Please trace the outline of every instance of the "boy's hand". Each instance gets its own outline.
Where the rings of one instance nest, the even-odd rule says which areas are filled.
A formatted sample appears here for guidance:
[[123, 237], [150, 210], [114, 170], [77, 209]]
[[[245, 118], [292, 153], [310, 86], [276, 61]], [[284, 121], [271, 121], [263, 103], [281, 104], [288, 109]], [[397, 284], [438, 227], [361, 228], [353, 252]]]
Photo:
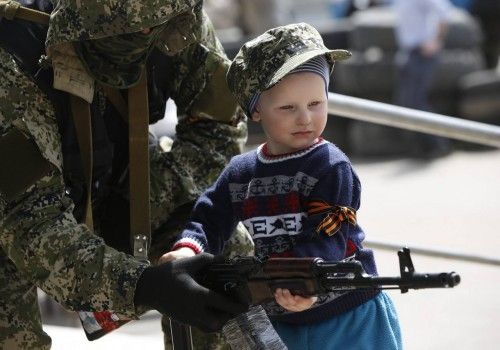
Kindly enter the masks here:
[[189, 257], [195, 256], [197, 254], [190, 248], [186, 247], [183, 247], [176, 250], [168, 252], [161, 256], [158, 262], [160, 264], [179, 259]]
[[284, 308], [289, 311], [296, 312], [303, 311], [311, 307], [317, 300], [317, 296], [308, 297], [304, 297], [297, 295], [292, 295], [288, 289], [277, 288], [274, 295], [276, 302]]

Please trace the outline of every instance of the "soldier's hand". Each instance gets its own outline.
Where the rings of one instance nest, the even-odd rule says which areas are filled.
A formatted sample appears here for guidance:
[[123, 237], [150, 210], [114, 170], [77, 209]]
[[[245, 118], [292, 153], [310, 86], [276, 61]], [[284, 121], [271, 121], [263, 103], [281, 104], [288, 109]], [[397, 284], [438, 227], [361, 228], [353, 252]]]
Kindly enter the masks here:
[[228, 320], [248, 310], [248, 305], [240, 303], [206, 288], [198, 284], [193, 278], [195, 274], [213, 262], [214, 256], [206, 253], [202, 253], [193, 257], [172, 261], [156, 266], [148, 267], [138, 281], [134, 300], [136, 304], [152, 308], [179, 321], [196, 327], [206, 332], [219, 331]]

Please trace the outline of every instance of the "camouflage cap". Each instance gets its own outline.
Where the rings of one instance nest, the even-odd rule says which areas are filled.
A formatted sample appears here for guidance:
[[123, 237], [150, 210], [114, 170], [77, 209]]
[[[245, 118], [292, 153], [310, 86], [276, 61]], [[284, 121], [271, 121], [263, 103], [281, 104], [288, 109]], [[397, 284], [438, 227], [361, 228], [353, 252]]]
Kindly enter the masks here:
[[334, 61], [348, 59], [351, 55], [350, 51], [339, 49], [330, 50], [324, 44], [321, 36], [315, 28], [306, 23], [296, 23], [271, 29], [254, 39], [244, 44], [232, 62], [226, 77], [230, 89], [247, 115], [250, 116], [248, 108], [251, 97], [272, 87], [291, 71], [305, 62], [317, 56], [324, 55], [333, 70]]

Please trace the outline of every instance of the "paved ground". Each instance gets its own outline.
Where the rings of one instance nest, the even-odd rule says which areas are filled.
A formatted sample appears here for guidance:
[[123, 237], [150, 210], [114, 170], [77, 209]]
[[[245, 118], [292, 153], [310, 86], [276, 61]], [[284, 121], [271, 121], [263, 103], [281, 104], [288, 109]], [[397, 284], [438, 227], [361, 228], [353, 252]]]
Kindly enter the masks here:
[[[363, 161], [354, 159], [354, 164], [363, 184], [362, 207], [359, 212], [359, 219], [365, 230], [369, 239], [388, 241], [402, 245], [413, 245], [497, 257], [500, 240], [500, 185], [500, 150], [476, 152], [457, 151], [446, 157], [430, 162], [420, 162], [402, 159], [398, 160]], [[456, 350], [480, 349], [487, 350], [499, 349], [500, 333], [497, 328], [500, 323], [500, 266], [496, 266], [414, 255], [413, 260], [417, 270], [430, 272], [457, 271], [462, 277], [462, 283], [456, 289], [412, 291], [404, 295], [394, 291], [390, 292], [398, 308], [404, 335], [404, 342], [406, 350], [452, 348]], [[80, 328], [46, 326], [46, 331], [54, 337], [54, 349], [120, 349], [162, 349], [162, 338], [157, 314], [149, 313], [143, 321], [132, 323], [95, 342], [87, 342]], [[375, 251], [380, 273], [386, 275], [398, 274], [396, 253], [377, 249]]]
[[84, 350], [130, 350], [134, 349], [146, 350], [163, 349], [163, 342], [160, 324], [160, 316], [156, 312], [152, 312], [145, 315], [142, 320], [130, 323], [123, 326], [119, 329], [97, 340], [90, 342], [87, 340], [83, 331], [80, 327], [69, 327], [50, 325], [44, 326], [45, 331], [51, 336], [53, 341], [52, 350]]
[[[413, 245], [484, 255], [498, 258], [500, 219], [498, 212], [500, 208], [500, 151], [485, 152], [456, 152], [450, 156], [431, 163], [421, 163], [404, 160], [379, 162], [368, 164], [355, 164], [364, 187], [362, 207], [358, 214], [369, 238]], [[455, 349], [498, 349], [500, 342], [498, 327], [500, 320], [500, 304], [498, 300], [500, 283], [500, 266], [496, 266], [425, 257], [415, 255], [413, 259], [417, 270], [426, 271], [458, 271], [462, 277], [462, 284], [455, 289], [414, 291], [407, 294], [391, 293], [399, 311], [405, 342], [405, 349], [442, 349], [447, 347]], [[396, 254], [391, 252], [376, 250], [380, 274], [397, 273]]]

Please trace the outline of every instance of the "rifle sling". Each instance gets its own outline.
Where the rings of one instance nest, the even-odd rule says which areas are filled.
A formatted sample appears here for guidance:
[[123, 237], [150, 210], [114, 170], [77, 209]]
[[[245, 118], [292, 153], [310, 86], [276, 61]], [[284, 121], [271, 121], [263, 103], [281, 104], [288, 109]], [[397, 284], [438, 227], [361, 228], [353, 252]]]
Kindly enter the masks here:
[[149, 162], [149, 139], [148, 135], [149, 131], [149, 115], [147, 81], [147, 72], [144, 70], [138, 83], [128, 89], [129, 151], [129, 173], [130, 195], [130, 232], [133, 244], [134, 256], [147, 261], [148, 255], [148, 246], [151, 241], [150, 218], [150, 185]]
[[70, 100], [71, 108], [81, 155], [85, 182], [86, 182], [86, 202], [84, 220], [85, 223], [92, 232], [93, 230], [92, 201], [91, 197], [92, 189], [93, 148], [92, 147], [92, 131], [90, 106], [86, 101], [79, 97], [71, 95]]
[[125, 122], [128, 123], [128, 107], [127, 103], [121, 93], [120, 90], [106, 85], [101, 85], [104, 94], [109, 101], [113, 106]]
[[[129, 145], [129, 170], [130, 192], [130, 230], [133, 243], [134, 256], [147, 260], [147, 246], [151, 241], [149, 196], [150, 192], [149, 169], [149, 141], [148, 132], [149, 116], [147, 82], [147, 73], [144, 71], [137, 85], [129, 88], [128, 97]], [[194, 350], [192, 335], [190, 326], [182, 324], [170, 318], [171, 333], [173, 350]], [[118, 107], [123, 96], [114, 93], [108, 89], [105, 93], [118, 111], [122, 108]], [[111, 93], [115, 94], [115, 98], [110, 98]]]
[[[134, 256], [147, 261], [148, 247], [151, 241], [150, 223], [149, 188], [149, 143], [148, 134], [149, 116], [147, 86], [147, 78], [144, 72], [139, 82], [128, 90], [128, 108], [118, 89], [104, 88], [106, 95], [121, 115], [128, 115], [129, 129], [129, 172], [130, 194], [130, 233]], [[93, 228], [91, 191], [92, 193], [92, 131], [90, 109], [89, 104], [81, 98], [71, 95], [71, 106], [81, 154], [87, 193], [84, 221], [89, 228]]]

